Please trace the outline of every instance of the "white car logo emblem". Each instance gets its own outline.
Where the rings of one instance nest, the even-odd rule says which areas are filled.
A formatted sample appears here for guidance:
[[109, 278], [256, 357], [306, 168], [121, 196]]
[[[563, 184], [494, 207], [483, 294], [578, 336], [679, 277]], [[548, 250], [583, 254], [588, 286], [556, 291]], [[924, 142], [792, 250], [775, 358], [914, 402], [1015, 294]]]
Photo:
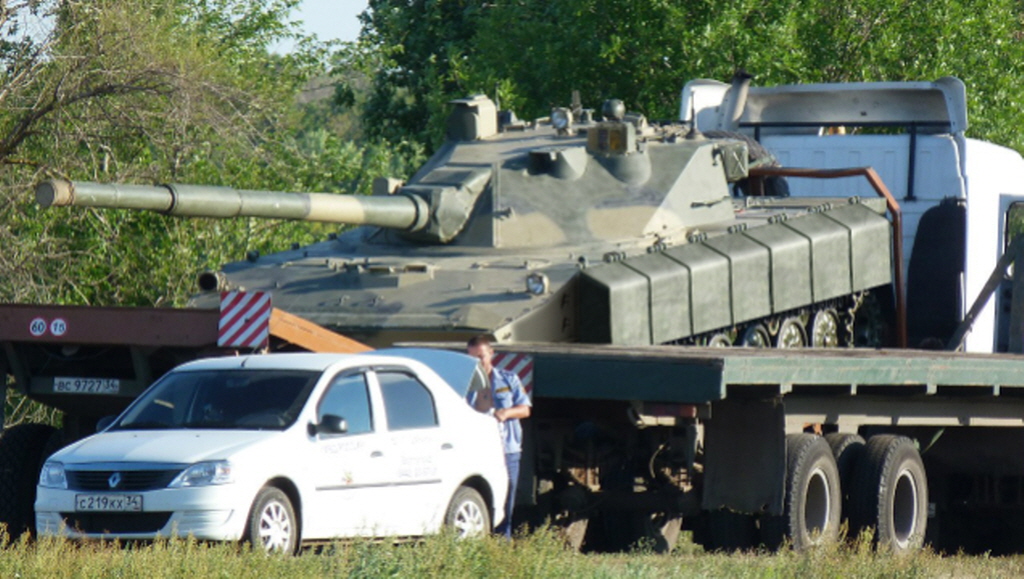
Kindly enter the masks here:
[[108, 482], [110, 488], [112, 489], [117, 487], [121, 483], [122, 476], [120, 472], [115, 472], [109, 477]]

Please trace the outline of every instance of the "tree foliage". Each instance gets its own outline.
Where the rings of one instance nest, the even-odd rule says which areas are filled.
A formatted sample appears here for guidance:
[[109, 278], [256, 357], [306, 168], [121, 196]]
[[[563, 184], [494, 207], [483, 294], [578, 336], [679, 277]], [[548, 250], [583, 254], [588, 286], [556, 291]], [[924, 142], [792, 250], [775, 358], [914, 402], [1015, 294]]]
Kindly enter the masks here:
[[572, 90], [580, 90], [585, 105], [597, 108], [605, 98], [622, 98], [630, 108], [656, 119], [676, 118], [682, 84], [694, 78], [728, 79], [737, 68], [751, 72], [759, 85], [803, 82], [929, 80], [948, 75], [960, 76], [968, 86], [974, 135], [1024, 150], [1024, 141], [1016, 129], [1024, 119], [1020, 104], [1024, 53], [1021, 4], [1011, 0], [952, 0], [933, 4], [908, 0], [855, 0], [839, 3], [822, 0], [734, 0], [679, 2], [668, 0], [518, 0], [498, 3], [482, 0], [372, 0], [363, 18], [363, 38], [387, 58], [379, 70], [365, 111], [377, 135], [416, 135], [423, 143], [436, 144], [442, 127], [440, 105], [450, 99], [481, 91], [500, 98], [501, 104], [525, 117], [545, 115], [551, 106], [568, 104]]
[[0, 300], [133, 305], [181, 304], [192, 292], [195, 273], [241, 258], [246, 250], [269, 251], [325, 237], [328, 227], [308, 224], [258, 221], [183, 220], [128, 212], [36, 208], [31, 191], [34, 183], [51, 177], [110, 182], [190, 182], [253, 189], [367, 192], [369, 172], [386, 173], [395, 156], [386, 147], [362, 147], [311, 127], [304, 131], [297, 97], [309, 79], [323, 70], [324, 48], [309, 39], [298, 38], [298, 49], [287, 55], [272, 54], [267, 47], [283, 37], [296, 36], [286, 17], [298, 0], [25, 0], [6, 4], [0, 25], [0, 232]]

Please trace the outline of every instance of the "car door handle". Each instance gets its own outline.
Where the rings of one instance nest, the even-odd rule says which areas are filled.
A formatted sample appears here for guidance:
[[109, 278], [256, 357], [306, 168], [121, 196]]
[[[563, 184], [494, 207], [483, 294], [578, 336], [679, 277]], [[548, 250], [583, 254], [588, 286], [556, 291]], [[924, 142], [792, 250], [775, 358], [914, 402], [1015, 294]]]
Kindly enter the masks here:
[[442, 450], [450, 450], [454, 448], [454, 446], [450, 443], [444, 443], [440, 446]]
[[383, 457], [383, 452], [381, 451], [372, 451], [370, 455], [371, 458], [379, 458]]

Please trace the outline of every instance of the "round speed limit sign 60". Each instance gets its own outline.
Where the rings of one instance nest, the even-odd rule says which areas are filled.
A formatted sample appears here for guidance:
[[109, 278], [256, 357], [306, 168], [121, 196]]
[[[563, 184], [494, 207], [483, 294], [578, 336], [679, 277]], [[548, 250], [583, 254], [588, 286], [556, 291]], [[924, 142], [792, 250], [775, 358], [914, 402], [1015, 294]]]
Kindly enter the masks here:
[[47, 321], [44, 318], [39, 317], [32, 319], [29, 325], [29, 331], [32, 336], [37, 337], [45, 335], [48, 327]]

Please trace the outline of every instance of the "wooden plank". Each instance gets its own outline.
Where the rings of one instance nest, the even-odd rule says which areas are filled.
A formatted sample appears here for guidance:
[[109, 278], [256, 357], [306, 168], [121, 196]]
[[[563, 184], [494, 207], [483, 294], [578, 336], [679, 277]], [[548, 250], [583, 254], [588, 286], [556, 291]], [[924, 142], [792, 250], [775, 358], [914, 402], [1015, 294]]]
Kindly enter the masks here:
[[333, 332], [302, 318], [276, 308], [271, 311], [269, 331], [272, 336], [313, 352], [356, 353], [368, 351], [373, 349], [365, 344]]

